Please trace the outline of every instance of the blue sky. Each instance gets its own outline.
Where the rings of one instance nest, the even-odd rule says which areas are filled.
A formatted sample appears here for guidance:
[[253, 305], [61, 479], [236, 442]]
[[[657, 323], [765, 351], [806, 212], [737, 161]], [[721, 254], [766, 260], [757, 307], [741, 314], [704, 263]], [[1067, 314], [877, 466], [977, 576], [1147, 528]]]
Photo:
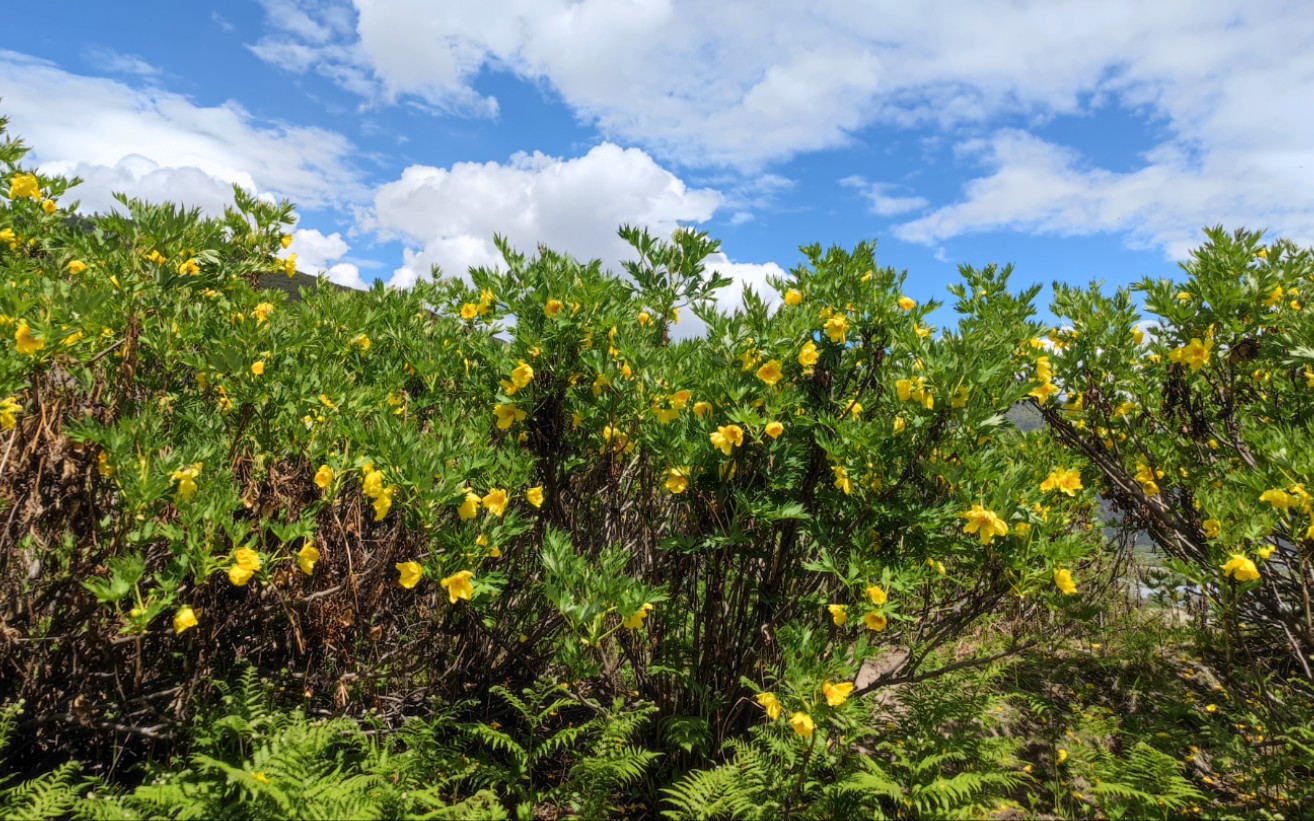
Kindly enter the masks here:
[[880, 262], [909, 271], [910, 296], [941, 299], [959, 264], [1016, 263], [1018, 283], [1101, 279], [1111, 286], [1172, 273], [1208, 223], [1252, 227], [1314, 245], [1314, 18], [1305, 2], [938, 0], [917, 3], [633, 0], [490, 0], [481, 4], [406, 0], [262, 0], [258, 2], [22, 3], [6, 11], [10, 36], [0, 51], [0, 108], [46, 170], [80, 175], [85, 210], [109, 208], [111, 190], [221, 210], [233, 183], [301, 206], [295, 245], [302, 267], [357, 286], [379, 279], [403, 288], [437, 264], [449, 275], [493, 260], [492, 233], [501, 232], [526, 251], [538, 243], [613, 264], [625, 254], [614, 232], [621, 222], [646, 224], [659, 233], [691, 224], [724, 241], [716, 266], [760, 291], [766, 276], [799, 263], [799, 244], [877, 241]]

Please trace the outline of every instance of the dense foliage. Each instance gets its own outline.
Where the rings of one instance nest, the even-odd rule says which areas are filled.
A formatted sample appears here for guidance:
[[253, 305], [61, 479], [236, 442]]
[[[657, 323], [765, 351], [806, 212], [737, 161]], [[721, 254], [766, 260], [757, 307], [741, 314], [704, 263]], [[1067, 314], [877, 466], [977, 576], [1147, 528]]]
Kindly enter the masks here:
[[[1180, 284], [1144, 282], [1145, 323], [1129, 295], [1055, 286], [1056, 330], [1035, 320], [1036, 287], [1010, 291], [1011, 268], [962, 268], [949, 327], [931, 327], [938, 303], [915, 304], [867, 243], [852, 249], [805, 247], [775, 306], [751, 291], [730, 311], [714, 300], [726, 281], [703, 264], [719, 245], [693, 229], [665, 238], [622, 227], [635, 255], [621, 277], [543, 248], [529, 257], [499, 242], [505, 265], [398, 290], [261, 289], [261, 277], [296, 274], [291, 205], [263, 202], [239, 190], [223, 219], [122, 197], [119, 214], [73, 218], [68, 182], [22, 168], [23, 145], [0, 144], [0, 327], [11, 342], [0, 348], [0, 693], [11, 762], [29, 779], [0, 787], [19, 815], [532, 815], [667, 812], [679, 815], [975, 815], [1037, 793], [1031, 744], [1055, 726], [1055, 696], [999, 684], [1045, 653], [1052, 663], [1118, 611], [1130, 620], [1126, 545], [1105, 538], [1099, 492], [1171, 557], [1165, 591], [1202, 603], [1200, 646], [1224, 652], [1219, 686], [1256, 699], [1248, 727], [1310, 695], [1310, 409], [1314, 396], [1314, 325], [1300, 301], [1311, 257], [1290, 244], [1213, 231]], [[1035, 809], [1173, 814], [1206, 802], [1171, 743], [1140, 734], [1066, 763], [1051, 736], [1044, 770], [1056, 783]], [[1289, 734], [1264, 800], [1279, 807], [1310, 739]], [[1020, 403], [1039, 408], [1050, 426], [1027, 432], [1010, 421]], [[672, 340], [682, 310], [707, 326], [700, 337]], [[1090, 793], [1072, 798], [1062, 768], [1083, 769]], [[1117, 723], [1119, 693], [1105, 706], [1103, 733]], [[1141, 646], [1124, 667], [1153, 667]], [[85, 766], [65, 762], [73, 744]]]

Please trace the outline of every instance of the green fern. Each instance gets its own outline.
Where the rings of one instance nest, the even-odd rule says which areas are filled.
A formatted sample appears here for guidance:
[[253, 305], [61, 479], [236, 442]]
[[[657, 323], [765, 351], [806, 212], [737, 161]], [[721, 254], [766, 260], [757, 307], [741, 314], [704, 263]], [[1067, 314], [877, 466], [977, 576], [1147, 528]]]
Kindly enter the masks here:
[[472, 786], [501, 790], [508, 802], [527, 812], [542, 802], [583, 817], [601, 817], [612, 813], [626, 790], [644, 779], [650, 766], [660, 754], [636, 747], [632, 742], [656, 711], [649, 704], [628, 708], [619, 700], [608, 709], [595, 705], [585, 714], [576, 698], [566, 697], [556, 683], [545, 683], [536, 689], [527, 688], [519, 696], [498, 685], [489, 689], [511, 711], [513, 727], [503, 728], [479, 721], [461, 726], [471, 744], [470, 755], [479, 764], [468, 777]]
[[[367, 733], [358, 721], [349, 718], [309, 719], [301, 710], [281, 711], [273, 707], [272, 688], [249, 671], [232, 687], [221, 685], [219, 704], [197, 728], [190, 755], [150, 769], [148, 782], [129, 792], [89, 791], [75, 763], [27, 782], [2, 803], [15, 818], [70, 816], [81, 819], [164, 817], [179, 819], [373, 819], [399, 817], [503, 819], [507, 814], [493, 793], [483, 790], [462, 798], [454, 787], [470, 776], [469, 765], [461, 766], [456, 745], [446, 739], [456, 735], [450, 713], [439, 713], [428, 722], [414, 720], [394, 732]], [[0, 734], [6, 717], [0, 714]]]
[[1143, 742], [1137, 742], [1125, 759], [1112, 756], [1102, 757], [1092, 770], [1094, 785], [1091, 790], [1101, 809], [1111, 818], [1166, 818], [1179, 816], [1186, 807], [1203, 799], [1204, 795], [1185, 778], [1181, 762]]
[[82, 775], [80, 765], [76, 762], [68, 762], [53, 770], [8, 789], [0, 790], [0, 818], [4, 821], [26, 821], [33, 819], [62, 817], [70, 813], [79, 801], [79, 794], [88, 781]]

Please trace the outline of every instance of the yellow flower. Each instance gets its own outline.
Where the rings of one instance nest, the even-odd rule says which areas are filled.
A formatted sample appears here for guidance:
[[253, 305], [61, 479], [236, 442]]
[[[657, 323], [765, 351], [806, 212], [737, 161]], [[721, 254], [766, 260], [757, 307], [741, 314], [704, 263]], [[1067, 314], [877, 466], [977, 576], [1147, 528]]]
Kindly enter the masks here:
[[1139, 345], [1143, 343], [1144, 337], [1144, 331], [1138, 327], [1134, 327], [1132, 330], [1132, 334], [1135, 344]]
[[494, 414], [497, 419], [497, 428], [501, 430], [508, 430], [514, 422], [523, 420], [527, 417], [527, 413], [519, 408], [513, 403], [506, 403], [494, 407]]
[[694, 404], [693, 408], [693, 412], [696, 418], [701, 419], [711, 413], [713, 409], [711, 404], [705, 401], [699, 401]]
[[1036, 399], [1041, 405], [1046, 404], [1051, 397], [1058, 393], [1058, 388], [1051, 382], [1044, 382], [1038, 387], [1027, 394]]
[[1259, 579], [1260, 575], [1254, 562], [1243, 554], [1232, 554], [1229, 560], [1222, 568], [1225, 575], [1234, 579], [1239, 582], [1245, 582]]
[[758, 369], [756, 373], [757, 378], [764, 382], [769, 386], [774, 386], [783, 378], [782, 363], [778, 360], [771, 359]]
[[1257, 257], [1261, 259], [1266, 259], [1268, 255], [1268, 250], [1265, 248], [1261, 248], [1256, 254]]
[[815, 366], [819, 358], [818, 348], [813, 340], [807, 341], [798, 355], [797, 360], [802, 367], [809, 368]]
[[970, 391], [966, 386], [961, 386], [955, 390], [954, 396], [951, 401], [951, 407], [957, 409], [965, 408], [970, 397]]
[[764, 429], [765, 434], [773, 439], [779, 438], [784, 433], [784, 427], [782, 423], [773, 420], [766, 425]]
[[689, 484], [688, 477], [685, 471], [679, 468], [670, 468], [667, 473], [667, 477], [665, 483], [667, 490], [673, 494], [678, 494], [682, 493], [687, 489]]
[[460, 309], [460, 315], [463, 320], [470, 321], [476, 318], [478, 314], [478, 309], [476, 305], [471, 303], [465, 303]]
[[440, 586], [448, 591], [449, 603], [454, 604], [459, 600], [472, 601], [474, 591], [471, 581], [474, 575], [471, 570], [463, 570], [444, 578], [440, 582]]
[[867, 613], [864, 617], [864, 622], [867, 627], [873, 631], [880, 632], [886, 629], [888, 622], [886, 617], [880, 613], [873, 611]]
[[360, 333], [352, 340], [351, 344], [359, 347], [362, 351], [366, 351], [371, 347], [372, 343], [371, 339], [364, 333]]
[[48, 214], [54, 214], [58, 207], [55, 201], [50, 199], [45, 199], [41, 204], [42, 210]]
[[1149, 465], [1143, 462], [1138, 462], [1137, 472], [1135, 479], [1142, 485], [1143, 489], [1147, 496], [1153, 496], [1158, 494], [1160, 490], [1156, 480], [1162, 476], [1162, 473], [1151, 469]]
[[11, 228], [0, 229], [0, 243], [6, 244], [11, 250], [15, 250], [19, 242], [19, 238]]
[[319, 550], [315, 547], [313, 542], [307, 541], [298, 552], [298, 564], [301, 570], [307, 575], [312, 575], [316, 563], [320, 560], [321, 556]]
[[866, 593], [873, 605], [878, 606], [884, 605], [888, 599], [888, 594], [878, 585], [871, 585], [866, 588]]
[[498, 517], [503, 516], [509, 500], [508, 492], [505, 489], [495, 488], [482, 498], [482, 504], [490, 515]]
[[263, 361], [255, 361], [250, 368], [252, 373], [258, 376], [263, 375], [265, 371], [265, 365]]
[[670, 399], [670, 403], [673, 408], [678, 411], [682, 411], [687, 405], [692, 396], [692, 392], [688, 390], [681, 390], [672, 395]]
[[929, 338], [933, 332], [931, 328], [918, 324], [915, 328], [916, 334], [921, 338]]
[[[395, 566], [399, 573], [398, 583], [400, 587], [407, 589], [411, 589], [415, 587], [421, 579], [423, 570], [421, 565], [415, 561], [406, 561], [404, 562], [396, 563]], [[443, 580], [443, 586], [447, 587], [447, 580]]]
[[264, 784], [268, 784], [269, 780], [268, 776], [262, 771], [258, 771], [253, 773], [252, 774], [252, 778], [257, 781]]
[[853, 488], [853, 482], [849, 477], [845, 468], [839, 464], [831, 467], [835, 477], [833, 484], [835, 487], [845, 493], [845, 495], [851, 495]]
[[173, 624], [176, 634], [180, 634], [188, 629], [198, 626], [198, 620], [195, 612], [191, 606], [184, 606], [176, 612], [173, 620]]
[[236, 566], [240, 567], [245, 570], [255, 571], [261, 568], [262, 562], [258, 553], [252, 549], [243, 547], [235, 550], [233, 556]]
[[1192, 338], [1187, 345], [1172, 351], [1169, 357], [1171, 362], [1188, 365], [1192, 371], [1199, 371], [1209, 360], [1212, 347], [1212, 340], [1202, 342], [1199, 338]]
[[811, 737], [815, 728], [814, 722], [808, 714], [801, 712], [796, 712], [790, 717], [789, 722], [792, 728], [796, 734], [802, 737]]
[[179, 265], [178, 271], [180, 275], [197, 275], [201, 272], [196, 258], [190, 258]]
[[622, 626], [630, 630], [634, 630], [641, 629], [644, 625], [644, 621], [648, 616], [650, 612], [654, 609], [654, 605], [650, 603], [644, 603], [636, 613], [622, 620]]
[[783, 709], [781, 704], [777, 697], [771, 692], [763, 692], [756, 695], [756, 700], [765, 710], [770, 720], [774, 721], [778, 719], [782, 713]]
[[824, 325], [824, 331], [832, 343], [841, 344], [845, 341], [848, 327], [848, 321], [846, 316], [842, 314], [836, 314], [827, 319]]
[[732, 424], [718, 427], [717, 431], [709, 435], [710, 440], [714, 446], [720, 449], [727, 456], [731, 455], [733, 447], [742, 446], [743, 442], [743, 431], [740, 426]]
[[555, 318], [563, 307], [563, 303], [559, 300], [555, 299], [549, 299], [545, 305], [545, 314], [550, 318]]
[[1036, 380], [1043, 383], [1051, 381], [1053, 373], [1049, 356], [1042, 356], [1037, 359], [1036, 368]]
[[384, 477], [382, 471], [374, 468], [370, 465], [365, 468], [363, 472], [362, 485], [362, 491], [364, 495], [372, 499], [377, 499], [384, 491]]
[[672, 408], [668, 409], [664, 409], [658, 406], [653, 406], [653, 412], [660, 424], [665, 425], [675, 420], [679, 415], [679, 410]]
[[1176, 294], [1176, 298], [1180, 301], [1188, 301], [1193, 297], [1190, 293], [1186, 291], [1181, 291]]
[[270, 315], [274, 312], [275, 308], [273, 304], [266, 302], [261, 302], [253, 309], [252, 316], [256, 319], [259, 324], [265, 323]]
[[254, 571], [236, 564], [229, 568], [227, 574], [230, 581], [234, 586], [245, 586], [253, 576]]
[[787, 306], [794, 307], [798, 306], [803, 301], [803, 295], [799, 290], [791, 288], [787, 290], [784, 296], [784, 301]]
[[1259, 501], [1269, 503], [1274, 509], [1281, 510], [1288, 510], [1298, 504], [1298, 498], [1280, 489], [1271, 489], [1263, 492], [1259, 497]]
[[915, 308], [917, 303], [912, 299], [906, 296], [900, 296], [897, 301], [898, 307], [905, 312], [910, 311]]
[[893, 431], [894, 435], [898, 435], [902, 433], [906, 430], [906, 420], [901, 416], [897, 416], [893, 423]]
[[178, 482], [177, 493], [184, 501], [188, 501], [199, 490], [195, 481], [204, 465], [198, 462], [176, 470], [171, 475], [171, 480]]
[[1276, 549], [1276, 546], [1272, 544], [1268, 544], [1261, 548], [1257, 549], [1256, 553], [1262, 560], [1268, 561]]
[[529, 385], [534, 376], [534, 372], [533, 368], [522, 360], [521, 360], [518, 365], [511, 373], [511, 380], [517, 389], [522, 389]]
[[294, 277], [297, 272], [297, 254], [294, 253], [289, 255], [283, 262], [283, 271], [289, 279]]
[[834, 624], [838, 627], [843, 627], [846, 623], [848, 619], [847, 611], [845, 606], [841, 604], [830, 604], [827, 608], [831, 615]]
[[1041, 491], [1047, 493], [1057, 490], [1071, 497], [1075, 496], [1076, 492], [1083, 489], [1080, 473], [1077, 469], [1058, 468], [1050, 473], [1040, 486]]
[[321, 465], [314, 477], [314, 483], [321, 489], [327, 489], [334, 479], [334, 471], [327, 465]]
[[1063, 764], [1067, 760], [1068, 756], [1068, 752], [1062, 748], [1057, 749], [1057, 756], [1056, 760], [1059, 765]]
[[40, 200], [41, 194], [39, 183], [35, 175], [29, 174], [21, 174], [13, 176], [9, 192], [10, 199], [17, 199], [23, 197]]
[[1053, 575], [1055, 584], [1062, 593], [1066, 595], [1076, 594], [1077, 588], [1068, 569], [1055, 569]]
[[481, 503], [481, 497], [471, 490], [467, 489], [466, 496], [458, 510], [459, 517], [463, 520], [469, 520], [475, 518]]
[[916, 379], [900, 379], [895, 381], [896, 393], [900, 401], [923, 401], [926, 394], [924, 377], [916, 377]]
[[638, 315], [638, 320], [641, 326], [646, 326], [650, 323], [651, 319], [651, 315], [646, 311], [641, 311]]
[[482, 315], [490, 311], [495, 298], [494, 294], [486, 289], [481, 290], [480, 299], [477, 310], [478, 314]]
[[544, 498], [544, 492], [542, 486], [536, 486], [529, 489], [526, 494], [526, 499], [533, 507], [538, 508], [543, 504]]
[[1211, 518], [1203, 521], [1202, 526], [1206, 538], [1211, 539], [1218, 539], [1221, 532], [1221, 523], [1215, 519]]
[[976, 534], [980, 536], [982, 545], [989, 545], [996, 536], [1002, 537], [1008, 535], [1008, 525], [992, 511], [985, 509], [979, 504], [974, 504], [971, 510], [960, 514], [960, 517], [968, 520], [962, 531], [968, 534]]
[[853, 690], [854, 684], [850, 682], [846, 682], [833, 684], [828, 681], [823, 683], [823, 690], [827, 703], [831, 707], [838, 707], [843, 705]]
[[289, 248], [293, 241], [293, 236], [289, 234], [284, 234], [280, 236], [280, 243], [281, 247], [285, 250]]
[[373, 504], [373, 508], [375, 512], [375, 517], [374, 521], [378, 522], [383, 520], [387, 515], [392, 505], [396, 487], [388, 487], [380, 492], [374, 499]]
[[15, 335], [17, 352], [24, 355], [31, 355], [44, 348], [46, 343], [45, 338], [33, 335], [30, 328], [25, 320], [20, 320]]
[[[13, 430], [16, 426], [17, 415], [21, 414], [23, 409], [14, 396], [9, 396], [0, 402], [0, 428], [7, 430]], [[102, 457], [104, 453], [102, 450]]]
[[83, 261], [75, 259], [68, 263], [66, 267], [70, 274], [75, 275], [79, 274], [86, 270], [88, 266]]

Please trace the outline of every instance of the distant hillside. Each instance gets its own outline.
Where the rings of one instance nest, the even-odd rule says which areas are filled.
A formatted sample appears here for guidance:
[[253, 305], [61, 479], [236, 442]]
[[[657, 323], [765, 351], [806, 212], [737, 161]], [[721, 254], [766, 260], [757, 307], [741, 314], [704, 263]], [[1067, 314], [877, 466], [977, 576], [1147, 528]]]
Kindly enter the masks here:
[[1016, 404], [1006, 412], [1005, 418], [1023, 433], [1028, 433], [1044, 426], [1044, 420], [1038, 409], [1029, 401], [1024, 400]]
[[333, 282], [329, 279], [306, 273], [298, 272], [290, 278], [284, 274], [278, 273], [262, 274], [259, 279], [259, 287], [264, 290], [284, 291], [291, 300], [300, 300], [299, 290], [303, 288], [312, 289], [321, 284], [326, 287], [342, 290], [353, 290]]

